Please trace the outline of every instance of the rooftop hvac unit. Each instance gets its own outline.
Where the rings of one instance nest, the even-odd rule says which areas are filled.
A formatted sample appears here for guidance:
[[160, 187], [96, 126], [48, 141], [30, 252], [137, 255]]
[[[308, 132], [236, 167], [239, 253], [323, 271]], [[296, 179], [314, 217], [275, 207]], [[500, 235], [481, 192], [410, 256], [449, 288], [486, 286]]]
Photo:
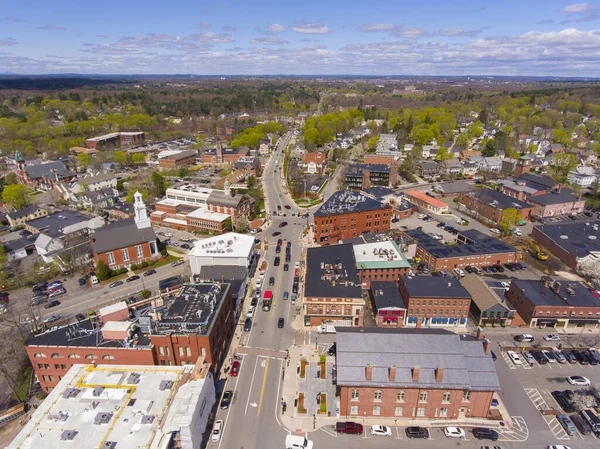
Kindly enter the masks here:
[[95, 425], [108, 424], [111, 420], [113, 415], [112, 413], [104, 412], [99, 412], [94, 419], [94, 423]]
[[61, 441], [72, 441], [74, 438], [78, 433], [76, 430], [64, 430], [61, 435]]
[[92, 393], [94, 397], [99, 397], [102, 393], [104, 391], [104, 387], [100, 386], [96, 386], [93, 391], [93, 393]]
[[111, 441], [107, 441], [102, 445], [102, 449], [115, 449], [117, 442]]
[[598, 238], [596, 237], [597, 236], [592, 235], [588, 236], [588, 239], [591, 240], [595, 240]]

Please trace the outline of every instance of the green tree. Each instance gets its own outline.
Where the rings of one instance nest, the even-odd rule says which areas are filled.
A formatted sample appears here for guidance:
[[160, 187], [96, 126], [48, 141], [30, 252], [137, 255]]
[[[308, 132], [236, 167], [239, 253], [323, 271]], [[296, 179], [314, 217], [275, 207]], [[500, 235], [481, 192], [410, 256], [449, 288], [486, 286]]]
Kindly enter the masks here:
[[370, 138], [367, 143], [367, 147], [370, 149], [375, 149], [377, 146], [379, 140], [379, 136], [374, 136]]
[[455, 145], [461, 147], [465, 147], [466, 149], [469, 145], [471, 141], [470, 137], [465, 133], [461, 133], [463, 134], [458, 135], [455, 141]]
[[4, 179], [5, 184], [8, 185], [17, 184], [18, 181], [16, 173], [12, 172], [11, 172], [7, 174]]
[[151, 177], [151, 181], [154, 186], [157, 196], [162, 196], [166, 193], [167, 183], [163, 175], [157, 171], [156, 171], [152, 173]]
[[556, 180], [560, 182], [566, 181], [568, 174], [577, 167], [577, 159], [576, 155], [567, 153], [558, 153], [553, 156], [550, 165], [550, 172], [552, 177]]
[[444, 147], [439, 147], [436, 153], [435, 159], [439, 161], [444, 161], [455, 158], [454, 157], [454, 155], [449, 152], [448, 148]]
[[5, 187], [2, 193], [2, 198], [5, 203], [9, 204], [16, 209], [20, 209], [27, 206], [31, 203], [31, 190], [24, 185], [20, 184], [13, 184]]
[[568, 137], [565, 131], [564, 131], [560, 129], [556, 129], [552, 131], [551, 135], [551, 139], [553, 143], [558, 144], [566, 145], [568, 141]]
[[501, 220], [500, 221], [500, 226], [505, 233], [511, 230], [521, 218], [516, 208], [508, 208], [503, 211]]
[[91, 162], [91, 159], [89, 155], [85, 153], [82, 153], [77, 156], [77, 165], [85, 169], [88, 167]]
[[120, 151], [114, 151], [112, 154], [113, 161], [121, 165], [128, 165], [130, 159], [128, 154], [127, 152], [118, 150]]
[[421, 129], [416, 132], [414, 138], [415, 144], [421, 145], [425, 145], [427, 144], [435, 138], [435, 136], [432, 130], [427, 128], [428, 129]]
[[103, 260], [99, 260], [96, 267], [96, 274], [98, 278], [100, 281], [105, 280], [110, 278], [110, 270]]
[[139, 153], [136, 153], [132, 155], [131, 160], [133, 164], [134, 165], [138, 166], [143, 164], [145, 162], [145, 158], [143, 154]]

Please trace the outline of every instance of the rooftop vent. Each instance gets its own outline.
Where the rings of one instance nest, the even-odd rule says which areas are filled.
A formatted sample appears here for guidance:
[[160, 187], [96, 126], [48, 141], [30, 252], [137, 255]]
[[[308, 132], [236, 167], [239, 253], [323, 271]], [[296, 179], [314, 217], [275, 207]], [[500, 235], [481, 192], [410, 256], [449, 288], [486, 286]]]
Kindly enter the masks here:
[[596, 237], [597, 236], [592, 235], [588, 236], [588, 239], [591, 240], [595, 240], [598, 238]]
[[72, 441], [78, 433], [76, 430], [64, 430], [61, 435], [61, 441]]
[[568, 236], [566, 235], [562, 235], [561, 234], [560, 239], [565, 240], [569, 239], [568, 238]]
[[77, 396], [81, 390], [77, 388], [67, 388], [63, 394], [62, 397], [65, 399], [73, 398], [77, 397]]
[[93, 396], [95, 397], [99, 397], [102, 393], [104, 391], [104, 387], [100, 386], [96, 386], [93, 391]]
[[101, 448], [104, 449], [113, 449], [116, 447], [117, 443], [118, 442], [110, 441], [106, 441], [102, 446]]
[[169, 380], [164, 380], [160, 382], [159, 389], [161, 391], [163, 391], [171, 389], [173, 385], [173, 381]]
[[153, 415], [145, 415], [143, 416], [142, 417], [141, 424], [152, 424], [155, 419], [155, 416]]
[[95, 425], [108, 424], [111, 420], [113, 415], [112, 413], [104, 412], [99, 412], [94, 419], [94, 423]]
[[140, 380], [140, 374], [135, 372], [132, 372], [128, 377], [127, 383], [130, 384], [139, 384]]

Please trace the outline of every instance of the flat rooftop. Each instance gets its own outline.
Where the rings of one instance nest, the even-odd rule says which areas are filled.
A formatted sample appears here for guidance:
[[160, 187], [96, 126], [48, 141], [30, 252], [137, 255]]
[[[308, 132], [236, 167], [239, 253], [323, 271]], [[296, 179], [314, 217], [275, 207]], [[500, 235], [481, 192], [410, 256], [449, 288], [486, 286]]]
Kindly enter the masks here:
[[399, 291], [399, 289], [395, 281], [371, 281], [370, 287], [370, 291], [377, 310], [390, 309], [406, 309], [407, 306]]
[[600, 252], [600, 222], [596, 221], [590, 221], [586, 222], [570, 223], [563, 224], [538, 226], [534, 227], [534, 230], [541, 233], [546, 236], [561, 248], [579, 258], [585, 257], [592, 253], [596, 253]]
[[62, 449], [66, 447], [120, 449], [137, 449], [141, 447], [155, 448], [163, 437], [162, 424], [169, 411], [184, 373], [192, 370], [193, 366], [184, 367], [168, 366], [103, 365], [99, 367], [79, 364], [73, 366], [39, 406], [14, 440], [7, 447], [11, 449]]
[[331, 196], [314, 214], [315, 217], [323, 217], [331, 215], [372, 211], [376, 211], [386, 209], [391, 209], [391, 206], [382, 203], [359, 193], [355, 193], [348, 190], [341, 191], [338, 191]]
[[[600, 298], [595, 297], [593, 293], [581, 283], [567, 280], [546, 278], [550, 280], [550, 286], [546, 286], [541, 280], [527, 280], [513, 279], [513, 283], [518, 287], [533, 304], [539, 306], [570, 307], [593, 307], [600, 308]], [[554, 282], [560, 283], [560, 287], [557, 294], [556, 289], [551, 288]], [[572, 289], [572, 293], [568, 293], [568, 289]]]
[[471, 299], [471, 295], [463, 286], [458, 279], [452, 276], [401, 276], [401, 281], [405, 286], [410, 298], [430, 298]]
[[355, 259], [352, 244], [342, 244], [320, 247], [308, 248], [306, 260], [305, 297], [326, 298], [362, 298], [362, 290]]
[[410, 264], [400, 250], [394, 240], [387, 240], [378, 242], [353, 245], [353, 249], [357, 267], [359, 269], [396, 268], [410, 268]]
[[203, 208], [199, 208], [194, 211], [188, 214], [187, 213], [187, 217], [205, 220], [222, 222], [231, 216], [228, 214], [210, 211]]
[[255, 236], [230, 232], [221, 235], [201, 240], [194, 243], [194, 248], [189, 252], [189, 257], [207, 258], [220, 257], [247, 258], [251, 252], [253, 252], [256, 241]]
[[26, 225], [37, 230], [39, 232], [53, 238], [63, 235], [63, 229], [69, 226], [91, 220], [92, 217], [87, 216], [80, 213], [67, 210], [65, 210], [30, 221], [26, 222]]

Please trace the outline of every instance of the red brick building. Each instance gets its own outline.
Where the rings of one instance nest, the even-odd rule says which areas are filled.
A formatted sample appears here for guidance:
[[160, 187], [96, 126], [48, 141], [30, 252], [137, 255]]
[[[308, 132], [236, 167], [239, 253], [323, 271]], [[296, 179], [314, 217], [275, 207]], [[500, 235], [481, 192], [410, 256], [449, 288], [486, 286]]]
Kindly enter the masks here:
[[371, 281], [369, 292], [377, 326], [387, 328], [404, 327], [406, 319], [407, 309], [405, 302], [400, 294], [397, 281]]
[[162, 171], [167, 171], [176, 169], [182, 167], [193, 165], [196, 163], [196, 150], [185, 150], [172, 154], [170, 154], [164, 157], [159, 157], [158, 162], [159, 169]]
[[207, 231], [213, 233], [221, 233], [230, 230], [230, 226], [231, 222], [230, 215], [222, 213], [215, 212], [187, 203], [169, 199], [166, 199], [156, 203], [156, 209], [150, 216], [152, 225], [193, 232], [202, 232]]
[[230, 148], [222, 148], [221, 144], [218, 142], [216, 148], [206, 150], [201, 156], [201, 162], [214, 165], [225, 164], [234, 165], [242, 156], [248, 156], [250, 151], [248, 147]]
[[354, 256], [362, 287], [368, 289], [371, 282], [376, 280], [385, 281], [396, 281], [402, 276], [408, 274], [411, 268], [410, 264], [406, 258], [402, 253], [393, 239], [386, 240], [382, 239], [377, 241], [361, 243], [353, 245]]
[[135, 217], [115, 222], [95, 231], [90, 238], [95, 265], [101, 260], [112, 270], [121, 268], [158, 258], [160, 254], [158, 250], [155, 233], [153, 229], [140, 193], [136, 191], [134, 206]]
[[494, 394], [501, 389], [489, 348], [489, 342], [483, 342], [472, 337], [460, 335], [440, 329], [426, 329], [336, 328], [337, 349], [336, 362], [337, 385], [340, 390], [340, 415], [349, 419], [371, 417], [406, 419], [430, 419], [487, 418]]
[[256, 157], [252, 156], [242, 156], [233, 164], [233, 168], [237, 171], [237, 170], [241, 170], [246, 176], [253, 176], [257, 178], [261, 176], [262, 172], [262, 167], [260, 159]]
[[581, 328], [598, 328], [600, 321], [600, 299], [581, 283], [565, 280], [556, 280], [548, 276], [543, 276], [540, 281], [513, 279], [510, 288], [506, 294], [506, 298], [516, 309], [522, 320], [530, 327], [551, 327], [568, 329]]
[[337, 191], [314, 213], [314, 230], [315, 242], [320, 244], [329, 243], [335, 243], [339, 240], [354, 238], [364, 233], [376, 233], [385, 231], [390, 228], [392, 213], [391, 206], [381, 203], [362, 194], [349, 191]]
[[462, 204], [476, 214], [494, 223], [499, 223], [502, 219], [505, 209], [515, 209], [521, 218], [525, 220], [530, 218], [534, 209], [533, 205], [493, 190], [484, 188], [471, 192], [460, 194], [459, 198]]
[[175, 299], [167, 300], [162, 318], [152, 324], [150, 332], [145, 333], [135, 324], [128, 321], [114, 321], [86, 320], [31, 337], [25, 344], [25, 348], [41, 387], [46, 392], [50, 391], [73, 365], [84, 363], [122, 365], [193, 365], [200, 356], [204, 357], [211, 364], [212, 373], [220, 372], [234, 331], [234, 306], [231, 296], [230, 284], [201, 283], [197, 284], [186, 284]]

